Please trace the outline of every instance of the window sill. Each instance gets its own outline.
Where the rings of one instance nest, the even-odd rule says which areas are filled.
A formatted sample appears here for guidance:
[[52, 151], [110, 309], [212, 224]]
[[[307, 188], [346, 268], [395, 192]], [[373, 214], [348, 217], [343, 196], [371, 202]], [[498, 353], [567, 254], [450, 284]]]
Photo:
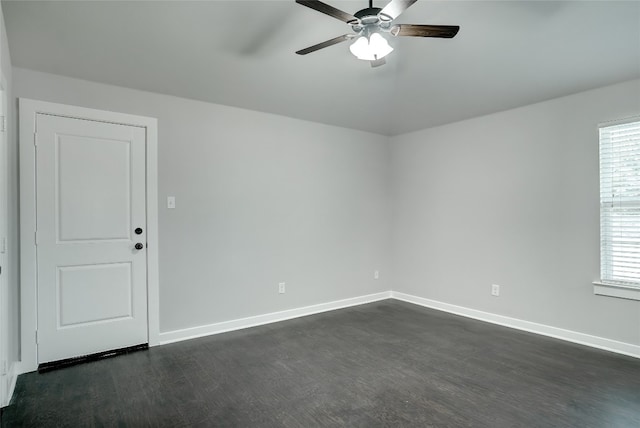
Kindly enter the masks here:
[[636, 300], [640, 301], [640, 288], [618, 285], [607, 284], [595, 281], [597, 282], [593, 282], [594, 288], [594, 294], [599, 295], [619, 298], [632, 300]]

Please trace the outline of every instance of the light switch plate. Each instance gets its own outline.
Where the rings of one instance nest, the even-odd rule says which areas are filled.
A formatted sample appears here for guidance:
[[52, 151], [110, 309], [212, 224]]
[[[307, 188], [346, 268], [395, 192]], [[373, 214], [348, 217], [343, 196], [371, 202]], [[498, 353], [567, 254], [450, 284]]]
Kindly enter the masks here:
[[168, 196], [167, 199], [167, 208], [172, 209], [176, 208], [175, 207], [175, 197], [173, 196]]

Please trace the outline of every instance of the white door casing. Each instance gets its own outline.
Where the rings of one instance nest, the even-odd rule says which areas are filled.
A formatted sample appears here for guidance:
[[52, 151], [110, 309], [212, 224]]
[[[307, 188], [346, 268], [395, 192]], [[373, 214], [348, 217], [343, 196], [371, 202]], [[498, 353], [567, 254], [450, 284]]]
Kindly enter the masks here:
[[[36, 176], [38, 300], [38, 362], [43, 363], [147, 343], [146, 251], [145, 174], [145, 128], [43, 114], [36, 114]], [[142, 230], [141, 235], [133, 232], [138, 228]]]
[[[48, 346], [46, 342], [51, 333], [64, 344], [61, 348], [79, 355], [148, 342], [151, 347], [159, 344], [157, 151], [157, 119], [26, 99], [19, 99], [20, 138], [21, 278], [21, 359], [16, 368], [18, 374], [36, 370], [38, 363], [70, 357]], [[88, 123], [101, 129], [98, 133], [83, 139]], [[96, 311], [87, 311], [86, 300], [101, 300]], [[36, 185], [54, 189], [53, 195], [48, 196], [36, 191]], [[80, 348], [79, 342], [87, 342], [88, 337], [96, 338], [93, 348]], [[129, 200], [114, 190], [126, 188], [129, 179]], [[41, 346], [36, 345], [37, 326], [54, 330], [37, 333]], [[53, 303], [48, 309], [38, 303], [42, 301], [53, 299]], [[142, 172], [132, 169], [142, 156]], [[58, 134], [48, 146], [45, 134]], [[148, 244], [141, 250], [135, 250], [132, 246], [139, 242]], [[119, 324], [127, 326], [126, 333], [112, 329]], [[45, 182], [41, 174], [50, 176], [53, 172], [55, 179]], [[40, 165], [50, 156], [55, 160], [47, 166]], [[128, 219], [123, 209], [126, 204], [132, 212]], [[141, 236], [133, 232], [138, 226], [144, 230]], [[100, 196], [91, 195], [96, 188], [102, 189]], [[136, 287], [141, 282], [146, 299]], [[61, 195], [57, 202], [54, 196], [56, 187]], [[52, 211], [54, 215], [39, 212], [40, 208]], [[76, 175], [86, 175], [82, 181], [74, 180]], [[38, 144], [38, 164], [36, 169], [36, 140]], [[41, 266], [37, 261], [36, 255], [45, 259]], [[35, 242], [36, 224], [38, 228], [38, 247]], [[58, 126], [62, 121], [63, 127], [54, 131], [49, 128]], [[108, 289], [107, 284], [116, 284], [114, 289]], [[88, 289], [79, 284], [92, 284]], [[134, 143], [141, 138], [143, 144]], [[42, 284], [37, 283], [42, 274]]]
[[8, 351], [9, 343], [9, 335], [8, 326], [9, 322], [8, 273], [7, 237], [8, 233], [8, 182], [7, 119], [6, 80], [0, 72], [0, 270], [0, 384], [0, 407], [7, 405], [9, 400], [9, 384], [11, 380]]

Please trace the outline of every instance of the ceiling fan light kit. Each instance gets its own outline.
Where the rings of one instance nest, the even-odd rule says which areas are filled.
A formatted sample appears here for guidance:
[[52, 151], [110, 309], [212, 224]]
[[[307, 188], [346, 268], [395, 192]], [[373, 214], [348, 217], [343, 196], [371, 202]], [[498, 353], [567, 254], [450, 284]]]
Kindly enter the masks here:
[[381, 33], [386, 33], [396, 37], [401, 36], [424, 37], [453, 38], [459, 30], [459, 26], [439, 25], [392, 24], [397, 17], [417, 0], [392, 0], [382, 9], [373, 7], [373, 0], [369, 0], [369, 7], [361, 10], [352, 15], [342, 11], [320, 1], [314, 0], [297, 0], [295, 2], [340, 20], [350, 25], [354, 33], [340, 36], [295, 52], [301, 56], [347, 40], [357, 39], [350, 47], [351, 53], [359, 59], [369, 61], [373, 68], [385, 64], [384, 57], [393, 51], [387, 40]]
[[389, 44], [387, 40], [378, 33], [373, 33], [367, 37], [363, 36], [359, 37], [350, 47], [350, 51], [360, 60], [373, 61], [381, 59], [393, 51], [393, 49]]

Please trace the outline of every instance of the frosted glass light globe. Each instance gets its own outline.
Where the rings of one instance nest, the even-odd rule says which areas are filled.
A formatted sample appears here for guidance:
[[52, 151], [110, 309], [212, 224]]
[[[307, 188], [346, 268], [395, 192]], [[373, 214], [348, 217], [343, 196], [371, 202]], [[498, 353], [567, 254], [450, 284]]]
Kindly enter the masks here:
[[358, 38], [350, 47], [350, 50], [358, 59], [370, 61], [383, 58], [384, 57], [393, 51], [393, 49], [389, 44], [387, 40], [378, 33], [374, 33], [368, 38], [363, 36]]

